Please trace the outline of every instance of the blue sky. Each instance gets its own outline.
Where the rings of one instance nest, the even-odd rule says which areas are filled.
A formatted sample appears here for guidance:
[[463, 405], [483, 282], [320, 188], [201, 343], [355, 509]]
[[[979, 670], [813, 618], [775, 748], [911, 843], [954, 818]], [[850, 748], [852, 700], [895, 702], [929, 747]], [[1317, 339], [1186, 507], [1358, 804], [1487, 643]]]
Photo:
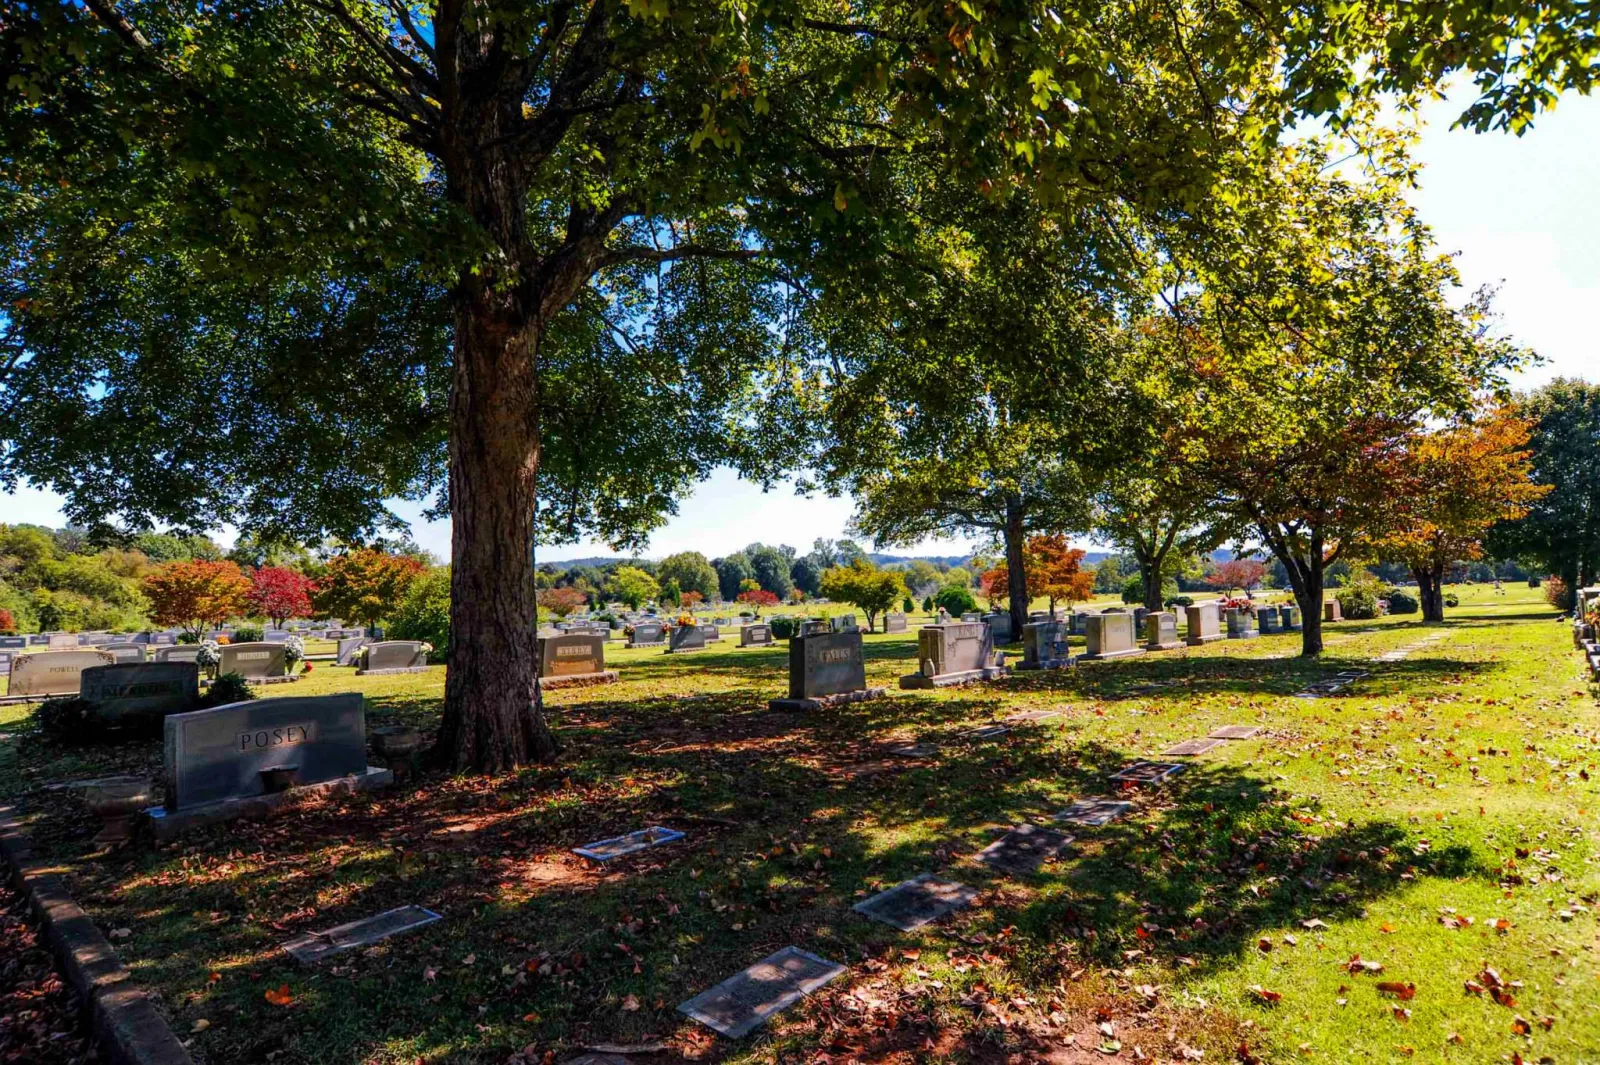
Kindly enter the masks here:
[[[1600, 99], [1568, 95], [1521, 139], [1500, 133], [1477, 134], [1448, 128], [1461, 108], [1445, 99], [1424, 108], [1426, 123], [1416, 154], [1425, 167], [1414, 199], [1445, 251], [1454, 252], [1466, 286], [1495, 285], [1502, 329], [1542, 354], [1546, 363], [1518, 377], [1518, 386], [1531, 387], [1556, 376], [1600, 378], [1600, 351], [1593, 322], [1600, 305], [1600, 140]], [[653, 557], [690, 549], [715, 557], [755, 541], [787, 543], [806, 549], [816, 537], [840, 538], [852, 510], [849, 499], [802, 498], [783, 488], [767, 494], [721, 470], [680, 503], [679, 514], [654, 535], [647, 554]], [[64, 525], [58, 496], [26, 486], [14, 496], [0, 496], [0, 521]], [[395, 510], [412, 523], [417, 541], [441, 558], [449, 557], [449, 522], [423, 523], [418, 505], [399, 503]], [[584, 543], [540, 552], [541, 561], [611, 554], [603, 545]], [[954, 554], [979, 546], [963, 542], [927, 541], [912, 553]]]

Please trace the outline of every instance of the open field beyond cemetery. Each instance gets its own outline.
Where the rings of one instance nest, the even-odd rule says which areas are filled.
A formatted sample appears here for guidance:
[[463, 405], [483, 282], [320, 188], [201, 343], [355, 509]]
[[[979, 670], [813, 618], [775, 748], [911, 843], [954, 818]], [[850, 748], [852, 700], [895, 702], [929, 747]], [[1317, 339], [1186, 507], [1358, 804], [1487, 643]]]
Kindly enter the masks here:
[[[692, 656], [607, 648], [622, 683], [548, 695], [564, 754], [559, 765], [491, 779], [421, 776], [404, 787], [202, 831], [163, 848], [94, 852], [92, 819], [61, 782], [160, 766], [158, 743], [112, 750], [58, 748], [34, 734], [30, 707], [0, 707], [0, 795], [26, 809], [37, 845], [67, 871], [72, 888], [202, 1062], [559, 1062], [591, 1044], [663, 1044], [640, 1065], [683, 1059], [825, 1061], [945, 1058], [988, 1061], [1510, 1061], [1599, 1062], [1600, 712], [1564, 625], [1533, 589], [1471, 587], [1442, 629], [1405, 617], [1331, 625], [1322, 661], [1300, 662], [1297, 634], [1227, 642], [939, 692], [894, 692], [896, 678], [915, 669], [915, 633], [866, 637], [868, 682], [892, 688], [888, 698], [801, 717], [767, 711], [785, 687], [785, 649], [715, 648]], [[1075, 846], [1035, 876], [1011, 877], [969, 860], [1009, 825], [1043, 824], [1075, 798], [1113, 793], [1107, 773], [1226, 724], [1262, 725], [1261, 734], [1205, 752], [1169, 787], [1132, 792], [1133, 815], [1101, 828], [1073, 828]], [[849, 967], [849, 972], [742, 1041], [728, 1041], [676, 1012], [676, 1004], [790, 943]], [[262, 697], [364, 691], [370, 727], [397, 721], [435, 728], [445, 672], [367, 678], [321, 663], [301, 683], [262, 690]], [[307, 971], [277, 949], [285, 939], [411, 903], [439, 911], [443, 921]], [[973, 906], [910, 934], [851, 912], [866, 895], [928, 870], [979, 889]], [[653, 823], [685, 830], [686, 839], [594, 868], [569, 848]], [[1372, 673], [1345, 697], [1296, 698], [1306, 684], [1355, 667]], [[986, 741], [962, 734], [1028, 709], [1059, 712]], [[938, 745], [925, 762], [889, 756], [914, 740]]]

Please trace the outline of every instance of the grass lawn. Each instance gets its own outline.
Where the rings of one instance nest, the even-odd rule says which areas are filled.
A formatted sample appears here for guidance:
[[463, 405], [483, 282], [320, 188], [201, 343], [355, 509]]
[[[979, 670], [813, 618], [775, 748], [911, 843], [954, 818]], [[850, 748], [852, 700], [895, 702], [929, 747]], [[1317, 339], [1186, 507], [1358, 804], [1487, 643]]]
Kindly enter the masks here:
[[[810, 716], [771, 714], [765, 701], [784, 693], [786, 650], [719, 646], [694, 656], [607, 649], [621, 684], [549, 694], [564, 753], [558, 765], [490, 779], [425, 776], [405, 787], [206, 830], [156, 850], [93, 851], [91, 819], [61, 782], [159, 765], [156, 743], [116, 750], [59, 748], [33, 735], [28, 708], [0, 707], [0, 795], [27, 810], [39, 849], [61, 863], [76, 893], [203, 1062], [559, 1062], [589, 1044], [663, 1042], [643, 1063], [682, 1058], [771, 1062], [949, 1058], [986, 1061], [1509, 1061], [1600, 1062], [1599, 852], [1600, 714], [1566, 627], [1533, 589], [1468, 587], [1442, 629], [1405, 617], [1333, 624], [1322, 660], [1300, 662], [1297, 635], [1226, 642], [940, 692], [907, 692]], [[1109, 771], [1230, 722], [1263, 726], [1261, 735], [1204, 753], [1168, 788], [1134, 792], [1131, 817], [1078, 835], [1074, 849], [1033, 878], [1004, 876], [969, 859], [1008, 825], [1039, 823], [1077, 797], [1110, 793]], [[849, 966], [849, 973], [740, 1042], [726, 1041], [674, 1011], [677, 1003], [789, 943]], [[362, 690], [370, 722], [435, 726], [445, 673], [365, 678], [321, 663], [301, 684], [262, 689], [262, 697]], [[410, 902], [440, 911], [443, 922], [305, 971], [276, 949], [283, 940]], [[859, 898], [927, 870], [980, 889], [972, 907], [912, 934], [851, 913]], [[594, 869], [568, 849], [656, 822], [686, 830], [688, 839]], [[866, 637], [869, 682], [889, 686], [914, 667], [915, 634]], [[1353, 667], [1372, 671], [1347, 697], [1296, 699], [1304, 684]], [[1060, 714], [981, 743], [962, 732], [1029, 708]], [[930, 762], [899, 762], [887, 752], [916, 739], [941, 744]], [[1417, 646], [1404, 660], [1376, 662], [1383, 653]], [[265, 996], [287, 984], [286, 1006]]]

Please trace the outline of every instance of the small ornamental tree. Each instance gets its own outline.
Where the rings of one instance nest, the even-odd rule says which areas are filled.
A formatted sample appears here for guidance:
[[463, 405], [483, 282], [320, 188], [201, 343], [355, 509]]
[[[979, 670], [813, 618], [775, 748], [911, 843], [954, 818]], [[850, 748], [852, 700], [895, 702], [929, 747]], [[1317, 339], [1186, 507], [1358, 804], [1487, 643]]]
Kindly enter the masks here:
[[12, 611], [5, 609], [0, 609], [0, 632], [11, 632], [15, 630], [16, 626], [16, 622]]
[[737, 601], [755, 607], [758, 616], [761, 607], [768, 607], [775, 606], [780, 602], [780, 598], [774, 593], [760, 589], [744, 592], [737, 597]]
[[904, 583], [898, 571], [880, 569], [864, 558], [858, 558], [848, 566], [833, 567], [823, 572], [821, 588], [824, 595], [831, 600], [850, 603], [860, 608], [867, 615], [868, 631], [873, 631], [876, 615], [889, 610], [905, 593]]
[[704, 597], [700, 591], [692, 589], [682, 593], [680, 597], [680, 605], [683, 609], [692, 611], [695, 607], [703, 601]]
[[[1084, 551], [1070, 547], [1065, 536], [1058, 534], [1031, 537], [1025, 545], [1027, 596], [1028, 601], [1041, 597], [1048, 598], [1050, 614], [1054, 616], [1057, 601], [1068, 603], [1086, 600], [1093, 594], [1094, 571], [1081, 569]], [[982, 578], [987, 595], [993, 603], [1010, 598], [1009, 566], [1002, 565], [986, 572]]]
[[428, 568], [415, 558], [394, 555], [371, 548], [359, 548], [331, 559], [312, 596], [315, 611], [324, 616], [357, 621], [369, 627], [396, 610], [414, 582]]
[[543, 590], [538, 593], [537, 601], [540, 608], [548, 611], [559, 618], [563, 618], [583, 606], [587, 601], [585, 595], [578, 589], [568, 586]]
[[1265, 574], [1265, 566], [1260, 560], [1236, 558], [1218, 564], [1205, 579], [1207, 584], [1222, 591], [1226, 594], [1237, 588], [1247, 592], [1259, 585]]
[[1376, 545], [1380, 556], [1405, 563], [1418, 584], [1424, 620], [1443, 622], [1443, 585], [1446, 569], [1455, 562], [1477, 560], [1483, 556], [1482, 539], [1496, 522], [1523, 519], [1532, 504], [1551, 492], [1551, 486], [1534, 483], [1529, 444], [1532, 422], [1498, 413], [1481, 420], [1456, 422], [1436, 431], [1413, 434], [1405, 446], [1398, 464], [1405, 487], [1394, 495], [1404, 519], [1396, 522], [1392, 533]]
[[150, 618], [158, 625], [179, 627], [198, 640], [210, 628], [218, 627], [228, 619], [246, 613], [252, 584], [236, 563], [225, 561], [189, 561], [169, 563], [144, 578], [143, 590], [150, 602]]
[[247, 596], [248, 607], [252, 614], [268, 618], [280, 630], [287, 619], [308, 617], [314, 612], [310, 596], [315, 589], [315, 582], [298, 571], [282, 567], [264, 566], [254, 570], [251, 576], [251, 588]]

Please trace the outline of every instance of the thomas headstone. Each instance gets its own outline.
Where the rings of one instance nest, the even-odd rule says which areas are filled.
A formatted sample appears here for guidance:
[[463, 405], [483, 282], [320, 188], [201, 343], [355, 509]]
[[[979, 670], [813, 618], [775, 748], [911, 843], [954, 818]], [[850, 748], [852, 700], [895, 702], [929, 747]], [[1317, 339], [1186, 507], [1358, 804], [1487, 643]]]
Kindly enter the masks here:
[[1132, 614], [1117, 612], [1089, 616], [1087, 630], [1088, 649], [1082, 660], [1103, 660], [1136, 656], [1144, 653], [1144, 649], [1135, 644]]
[[367, 773], [364, 703], [359, 692], [324, 696], [258, 699], [168, 716], [165, 722], [164, 765], [166, 784], [165, 810], [176, 812], [210, 804], [249, 798], [269, 793], [272, 771], [282, 771], [294, 786], [308, 785]]
[[918, 672], [902, 676], [899, 682], [902, 689], [921, 689], [950, 686], [981, 680], [988, 680], [1007, 675], [1007, 669], [996, 665], [992, 628], [983, 622], [971, 623], [962, 622], [923, 626], [918, 633]]
[[1181, 647], [1182, 643], [1178, 636], [1177, 619], [1175, 614], [1168, 612], [1158, 612], [1147, 615], [1145, 620], [1146, 636], [1146, 650], [1153, 651], [1169, 650]]
[[283, 644], [270, 644], [263, 642], [249, 642], [222, 645], [219, 652], [220, 662], [218, 668], [218, 674], [237, 673], [250, 683], [273, 683], [291, 679], [284, 675], [287, 667], [286, 648]]
[[1221, 639], [1220, 605], [1213, 601], [1186, 606], [1186, 631], [1185, 642], [1191, 646], [1195, 646]]
[[49, 650], [18, 655], [13, 658], [8, 690], [9, 696], [54, 695], [78, 695], [81, 675], [86, 668], [115, 664], [115, 658], [110, 653], [93, 649], [73, 649], [69, 650]]
[[85, 701], [95, 704], [95, 715], [109, 725], [128, 725], [140, 721], [193, 710], [199, 698], [199, 672], [197, 664], [186, 662], [124, 663], [89, 667], [83, 670], [80, 679], [80, 695]]
[[770, 625], [763, 623], [751, 623], [740, 628], [740, 646], [765, 646], [774, 643]]

